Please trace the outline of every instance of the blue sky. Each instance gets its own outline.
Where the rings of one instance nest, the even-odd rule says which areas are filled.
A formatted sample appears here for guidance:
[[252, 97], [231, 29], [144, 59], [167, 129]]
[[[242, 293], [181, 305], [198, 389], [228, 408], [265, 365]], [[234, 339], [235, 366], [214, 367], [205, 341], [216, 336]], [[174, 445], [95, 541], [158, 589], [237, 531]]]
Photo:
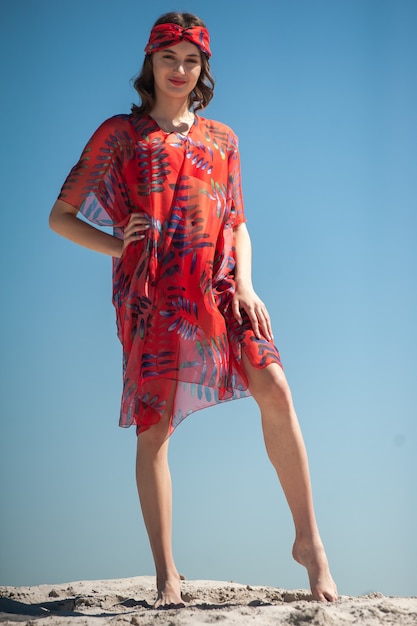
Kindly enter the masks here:
[[[3, 96], [1, 104], [3, 237], [1, 249], [3, 274], [0, 464], [0, 584], [20, 585], [153, 574], [153, 565], [137, 499], [134, 477], [135, 431], [117, 428], [121, 383], [121, 358], [111, 301], [111, 260], [71, 244], [48, 230], [47, 215], [66, 176], [92, 132], [107, 116], [128, 111], [136, 95], [129, 81], [140, 68], [148, 32], [158, 15], [170, 10], [188, 10], [202, 16], [211, 31], [216, 95], [205, 115], [230, 124], [240, 137], [246, 213], [253, 242], [255, 286], [271, 312], [275, 337], [292, 388], [309, 453], [318, 520], [340, 593], [352, 595], [375, 591], [393, 595], [417, 595], [416, 415], [417, 291], [416, 201], [417, 169], [417, 3], [412, 0], [266, 0], [236, 2], [98, 0], [4, 0], [0, 10], [1, 69]], [[174, 487], [174, 545], [178, 568], [188, 579], [217, 579], [290, 588], [307, 587], [305, 572], [290, 559], [293, 531], [289, 511], [264, 452], [257, 407], [249, 398], [193, 414], [172, 437], [170, 456]]]

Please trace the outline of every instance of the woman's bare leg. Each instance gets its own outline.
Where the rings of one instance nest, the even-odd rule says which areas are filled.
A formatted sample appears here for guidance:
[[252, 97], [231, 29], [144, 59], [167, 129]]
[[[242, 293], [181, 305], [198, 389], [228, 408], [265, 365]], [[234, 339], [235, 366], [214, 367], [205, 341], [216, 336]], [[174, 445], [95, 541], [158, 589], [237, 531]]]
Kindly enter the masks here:
[[250, 390], [261, 411], [263, 432], [268, 455], [278, 475], [293, 517], [296, 534], [293, 552], [294, 559], [307, 568], [311, 589], [314, 599], [332, 601], [337, 599], [337, 589], [330, 572], [326, 555], [319, 533], [314, 512], [307, 456], [303, 439], [293, 404], [289, 387], [282, 369], [275, 363], [263, 369], [253, 368], [247, 357], [243, 355], [243, 362], [248, 378]]
[[137, 447], [136, 472], [138, 491], [144, 520], [147, 530], [155, 564], [158, 596], [154, 608], [162, 608], [184, 606], [180, 591], [180, 578], [174, 562], [172, 550], [172, 490], [168, 461], [169, 425], [169, 418], [167, 413], [160, 422], [138, 436]]

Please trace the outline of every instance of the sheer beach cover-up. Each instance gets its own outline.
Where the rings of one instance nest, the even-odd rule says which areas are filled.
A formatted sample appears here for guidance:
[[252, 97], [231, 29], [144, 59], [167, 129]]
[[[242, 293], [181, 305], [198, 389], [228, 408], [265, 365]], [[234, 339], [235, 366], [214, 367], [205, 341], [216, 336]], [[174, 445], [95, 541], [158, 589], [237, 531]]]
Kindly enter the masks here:
[[99, 226], [113, 226], [115, 236], [122, 237], [123, 229], [132, 212], [142, 212], [148, 216], [150, 226], [143, 240], [129, 244], [120, 259], [113, 259], [113, 302], [116, 310], [117, 330], [123, 349], [123, 389], [121, 405], [120, 427], [136, 425], [138, 434], [160, 420], [170, 396], [174, 392], [171, 431], [190, 413], [213, 404], [250, 395], [241, 359], [242, 349], [255, 367], [262, 368], [271, 363], [281, 363], [277, 348], [265, 339], [256, 339], [247, 316], [243, 312], [243, 324], [239, 325], [233, 315], [231, 304], [235, 288], [234, 277], [235, 261], [232, 230], [245, 221], [240, 182], [240, 164], [237, 138], [231, 129], [223, 124], [197, 116], [187, 136], [170, 134], [169, 140], [150, 115], [140, 117], [124, 114], [107, 119], [93, 135], [63, 186], [59, 198], [75, 207], [89, 220]]

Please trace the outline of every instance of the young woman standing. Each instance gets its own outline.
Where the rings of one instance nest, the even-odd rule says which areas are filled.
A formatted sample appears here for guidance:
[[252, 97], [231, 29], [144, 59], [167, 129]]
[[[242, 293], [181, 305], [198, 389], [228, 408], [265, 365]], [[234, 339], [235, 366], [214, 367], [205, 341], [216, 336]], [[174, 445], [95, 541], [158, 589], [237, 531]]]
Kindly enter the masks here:
[[[234, 132], [226, 125], [200, 117], [196, 112], [206, 106], [212, 97], [214, 84], [209, 67], [210, 49], [209, 34], [202, 21], [190, 13], [169, 13], [158, 19], [151, 32], [142, 71], [135, 84], [142, 101], [129, 115], [118, 115], [105, 121], [91, 137], [80, 159], [68, 177], [50, 215], [50, 228], [72, 241], [113, 257], [113, 300], [116, 310], [118, 334], [123, 347], [124, 382], [119, 425], [137, 427], [137, 483], [141, 506], [156, 567], [157, 593], [156, 607], [181, 606], [180, 579], [173, 559], [171, 530], [172, 496], [168, 457], [168, 441], [175, 427], [191, 412], [224, 401], [252, 395], [260, 407], [266, 450], [283, 487], [295, 524], [294, 558], [307, 569], [313, 596], [318, 600], [335, 601], [337, 594], [315, 519], [306, 451], [278, 351], [274, 345], [270, 317], [265, 306], [253, 289], [251, 277], [251, 246], [242, 204], [238, 143]], [[113, 236], [77, 218], [79, 211], [97, 226], [113, 226]]]

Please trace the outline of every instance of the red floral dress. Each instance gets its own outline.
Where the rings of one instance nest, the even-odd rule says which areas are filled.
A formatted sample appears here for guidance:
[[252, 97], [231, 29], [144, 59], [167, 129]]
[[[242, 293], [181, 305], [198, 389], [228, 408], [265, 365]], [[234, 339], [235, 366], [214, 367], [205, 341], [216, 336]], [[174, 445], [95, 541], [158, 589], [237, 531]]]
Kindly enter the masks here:
[[138, 434], [160, 420], [171, 394], [173, 398], [171, 431], [190, 413], [213, 404], [250, 395], [241, 361], [242, 348], [255, 367], [262, 368], [271, 363], [281, 363], [277, 348], [265, 339], [256, 339], [247, 316], [243, 313], [243, 324], [239, 325], [233, 316], [231, 304], [235, 288], [234, 277], [235, 262], [232, 230], [245, 221], [240, 184], [240, 166], [237, 137], [230, 128], [220, 123], [197, 116], [187, 136], [175, 135], [167, 136], [150, 116], [117, 115], [105, 121], [92, 136], [61, 190], [60, 199], [74, 206], [89, 220], [99, 226], [111, 226], [119, 238], [132, 212], [142, 212], [148, 216], [150, 226], [144, 239], [129, 245], [120, 259], [113, 259], [113, 301], [116, 311], [118, 335], [123, 347], [123, 391], [121, 405], [120, 426], [136, 425]]

